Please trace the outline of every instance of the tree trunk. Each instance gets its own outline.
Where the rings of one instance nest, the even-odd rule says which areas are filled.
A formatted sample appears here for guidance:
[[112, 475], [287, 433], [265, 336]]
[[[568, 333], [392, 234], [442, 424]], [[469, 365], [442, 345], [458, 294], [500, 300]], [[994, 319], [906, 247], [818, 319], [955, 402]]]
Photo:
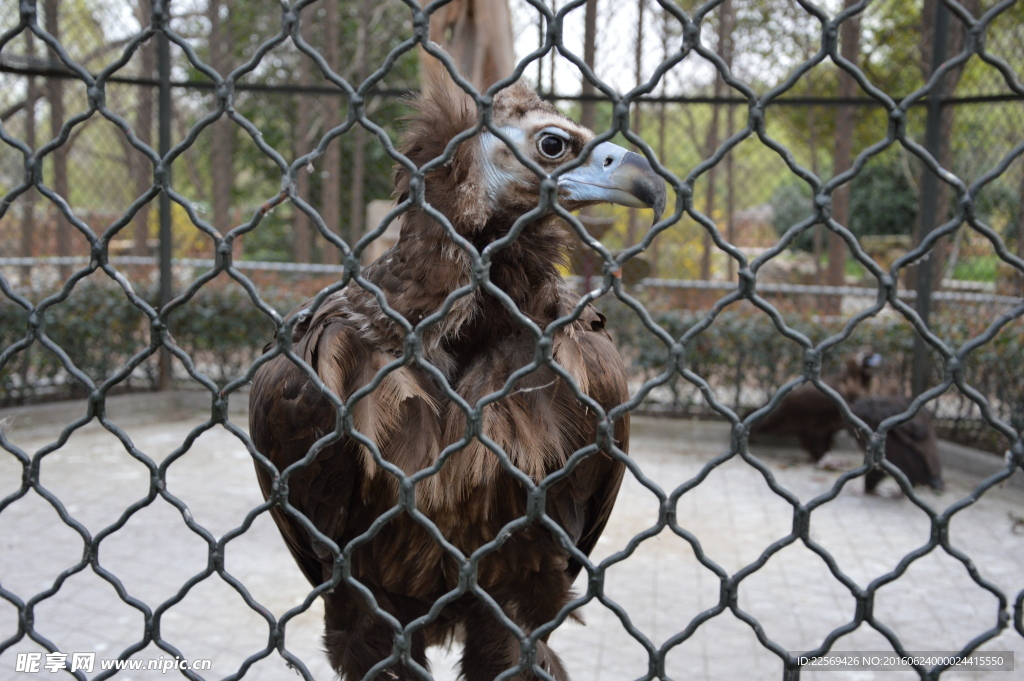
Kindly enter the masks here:
[[[666, 157], [666, 138], [667, 104], [663, 101], [659, 104], [658, 113], [658, 158], [661, 163], [667, 165], [668, 161]], [[659, 262], [660, 250], [660, 246], [665, 237], [666, 232], [664, 231], [652, 240], [650, 250], [650, 277], [655, 278], [660, 277]]]
[[[584, 29], [584, 63], [593, 70], [596, 58], [596, 38], [597, 0], [586, 0], [585, 6]], [[580, 124], [592, 131], [596, 122], [596, 115], [595, 102], [589, 98], [595, 94], [596, 90], [594, 84], [584, 76], [581, 85], [581, 93], [583, 97], [581, 104]], [[576, 247], [581, 249], [581, 294], [591, 290], [591, 279], [595, 272], [595, 254], [588, 246], [578, 243]], [[593, 215], [592, 207], [587, 207], [580, 211], [581, 217], [585, 220]]]
[[[353, 142], [352, 172], [350, 193], [349, 244], [354, 245], [364, 233], [365, 202], [364, 198], [366, 154], [366, 130], [359, 124], [352, 130]], [[354, 82], [361, 82], [367, 76], [368, 66], [368, 55], [367, 36], [371, 19], [371, 4], [369, 0], [362, 0], [360, 4], [360, 19], [356, 37], [355, 73]], [[378, 225], [369, 225], [372, 230]]]
[[[634, 56], [635, 68], [634, 78], [636, 87], [642, 84], [642, 65], [644, 32], [643, 27], [646, 0], [637, 0], [637, 21]], [[637, 208], [629, 208], [626, 235], [624, 246], [628, 248], [636, 243], [639, 229], [639, 217]], [[633, 106], [633, 118], [631, 127], [636, 134], [641, 135], [642, 118], [641, 105], [638, 101]]]
[[[593, 70], [596, 57], [596, 38], [597, 0], [586, 0], [585, 6], [584, 47], [584, 63]], [[582, 95], [580, 124], [592, 130], [596, 122], [594, 101], [589, 98], [594, 96], [596, 89], [593, 83], [583, 76], [581, 86]]]
[[[321, 214], [328, 230], [335, 234], [341, 234], [341, 210], [340, 206], [341, 190], [340, 174], [341, 170], [341, 139], [335, 139], [328, 145], [324, 155], [321, 188]], [[329, 2], [324, 5], [324, 58], [334, 71], [340, 71], [338, 3]], [[339, 124], [339, 99], [328, 96], [321, 98], [324, 116], [323, 133], [327, 132]], [[340, 262], [340, 250], [329, 242], [324, 244], [323, 263], [336, 264]]]
[[[309, 129], [310, 123], [310, 111], [313, 106], [313, 97], [307, 94], [301, 94], [296, 97], [295, 133], [292, 137], [292, 152], [296, 159], [308, 153], [312, 136]], [[312, 262], [312, 225], [307, 214], [295, 206], [292, 215], [292, 247], [296, 262]], [[309, 172], [304, 168], [299, 168], [295, 180], [295, 193], [309, 205]], [[298, 61], [295, 68], [295, 77], [300, 85], [309, 85], [309, 58], [301, 52], [297, 55]], [[309, 42], [309, 27], [312, 12], [308, 10], [299, 23], [299, 32], [305, 41]]]
[[[706, 228], [702, 226], [702, 249], [700, 265], [700, 279], [706, 281], [712, 278], [711, 263], [714, 245], [711, 234]], [[707, 183], [706, 187], [704, 213], [708, 219], [714, 221], [714, 211], [717, 165], [713, 165], [706, 172]], [[719, 103], [714, 103], [712, 107], [712, 117], [708, 131], [705, 158], [711, 157], [718, 146]], [[718, 78], [716, 75], [715, 86], [715, 97], [718, 93]]]
[[[721, 8], [720, 43], [721, 55], [730, 72], [733, 64], [733, 45], [734, 13], [732, 0], [724, 0]], [[729, 243], [734, 244], [736, 239], [735, 228], [735, 194], [734, 155], [731, 151], [725, 158], [727, 191], [726, 200], [726, 238]], [[735, 134], [734, 106], [728, 103], [725, 107], [726, 115], [726, 137], [730, 138]], [[735, 260], [729, 256], [727, 266], [727, 279], [732, 281], [735, 270]], [[723, 83], [721, 95], [725, 96], [727, 92]]]
[[[724, 77], [716, 68], [713, 90], [712, 116], [708, 132], [705, 157], [709, 158], [716, 152], [719, 145], [719, 124], [722, 105], [717, 100], [723, 96], [725, 88]], [[707, 179], [704, 214], [711, 220], [717, 223], [714, 216], [716, 193], [717, 163], [706, 171]], [[714, 244], [711, 233], [704, 228], [700, 278], [709, 281], [712, 277], [712, 259]], [[718, 22], [718, 48], [720, 55], [727, 52], [726, 44], [729, 39], [730, 21], [724, 8], [722, 8]]]
[[[920, 66], [924, 79], [932, 76], [932, 62], [936, 38], [935, 33], [936, 3], [941, 0], [925, 0], [922, 8], [921, 19], [921, 55]], [[941, 167], [951, 170], [951, 139], [955, 118], [955, 106], [943, 106], [940, 113], [939, 140], [936, 158]], [[919, 217], [915, 238], [915, 246], [934, 228], [947, 221], [951, 187], [939, 180], [936, 202], [938, 208], [935, 225], [922, 225]], [[951, 12], [947, 42], [947, 61], [964, 50], [966, 32], [963, 24]], [[940, 240], [934, 246], [931, 257], [933, 272], [943, 272], [948, 255], [948, 241]], [[953, 96], [965, 66], [961, 64], [947, 72], [940, 87], [944, 95]], [[963, 0], [962, 6], [973, 15], [977, 16], [981, 7], [979, 0]], [[907, 284], [917, 289], [915, 267]], [[921, 173], [932, 172], [922, 165]], [[919, 208], [919, 216], [924, 212]]]
[[[808, 143], [811, 159], [811, 172], [817, 177], [821, 177], [818, 159], [818, 140], [815, 107], [809, 107], [807, 113]], [[812, 251], [814, 260], [815, 284], [821, 286], [825, 284], [821, 259], [823, 252], [823, 227], [816, 225], [811, 228], [812, 232]], [[819, 300], [820, 307], [824, 300]]]
[[[537, 43], [538, 47], [543, 46], [545, 35], [545, 20], [542, 15], [538, 13], [537, 18]], [[536, 87], [539, 92], [543, 90], [544, 64], [544, 59], [542, 55], [536, 62], [537, 68], [537, 76]], [[554, 55], [551, 54], [552, 62], [554, 61]], [[553, 92], [553, 88], [549, 88], [549, 92]]]
[[[666, 139], [667, 103], [663, 100], [658, 107], [658, 147], [657, 151], [659, 160], [662, 164], [668, 165]], [[661, 275], [659, 266], [660, 246], [666, 238], [667, 232], [663, 232], [652, 241], [650, 253], [650, 277], [657, 278]], [[668, 59], [670, 55], [669, 38], [669, 23], [672, 19], [666, 11], [662, 10], [661, 38], [662, 56], [663, 61]], [[663, 77], [661, 83], [662, 97], [667, 93], [667, 77]]]
[[[1019, 187], [1017, 224], [1016, 227], [1016, 253], [1019, 258], [1024, 259], [1024, 173], [1022, 173]], [[1024, 296], [1024, 275], [1019, 271], [1015, 270], [1015, 276], [1018, 283], [1018, 295]]]
[[[58, 137], [65, 122], [65, 112], [63, 99], [64, 83], [62, 78], [49, 78], [46, 83], [47, 97], [50, 107], [50, 134], [52, 138]], [[71, 205], [68, 175], [68, 156], [71, 139], [54, 149], [50, 155], [53, 161], [53, 191]], [[55, 246], [56, 256], [63, 257], [71, 256], [74, 231], [72, 226], [56, 206], [52, 204]], [[55, 40], [60, 41], [60, 28], [58, 10], [59, 0], [44, 0], [45, 30], [52, 35]], [[61, 275], [65, 279], [70, 276], [72, 269], [70, 265], [61, 265], [60, 269]]]
[[[136, 137], [146, 145], [152, 146], [152, 134], [154, 119], [153, 91], [145, 85], [136, 88], [138, 100], [134, 130]], [[148, 160], [124, 139], [127, 164], [134, 176], [136, 198], [149, 190], [153, 180], [152, 166]], [[133, 219], [132, 237], [133, 241], [133, 255], [144, 256], [148, 254], [149, 219], [151, 203], [146, 203], [139, 210]], [[156, 69], [156, 40], [155, 36], [139, 47], [141, 63], [141, 77], [147, 79], [154, 78]], [[140, 0], [137, 15], [144, 26], [152, 16], [152, 0]]]
[[[854, 105], [842, 105], [837, 110], [835, 143], [833, 157], [833, 177], [847, 171], [852, 164], [856, 109]], [[828, 235], [828, 258], [827, 283], [831, 286], [842, 286], [845, 280], [846, 244], [839, 235], [830, 231]], [[861, 15], [854, 15], [844, 21], [840, 29], [842, 58], [856, 65], [859, 60], [861, 25]], [[832, 218], [845, 227], [849, 227], [849, 209], [850, 183], [845, 183], [832, 193]], [[839, 74], [838, 98], [853, 98], [856, 94], [857, 84], [851, 75], [841, 70]], [[840, 310], [840, 297], [831, 297], [828, 314], [838, 314]], [[844, 0], [844, 10], [854, 6], [858, 0]]]
[[[222, 235], [231, 230], [231, 211], [233, 179], [234, 124], [225, 114], [208, 128], [211, 139], [211, 165], [213, 224]], [[209, 0], [208, 15], [211, 26], [209, 40], [210, 64], [222, 77], [231, 71], [230, 59], [232, 42], [231, 22], [221, 19], [221, 8], [228, 5], [222, 0]]]
[[[553, 94], [556, 92], [556, 59], [557, 53], [554, 49], [549, 55], [549, 92]], [[557, 14], [557, 0], [551, 0], [551, 9], [553, 14]]]

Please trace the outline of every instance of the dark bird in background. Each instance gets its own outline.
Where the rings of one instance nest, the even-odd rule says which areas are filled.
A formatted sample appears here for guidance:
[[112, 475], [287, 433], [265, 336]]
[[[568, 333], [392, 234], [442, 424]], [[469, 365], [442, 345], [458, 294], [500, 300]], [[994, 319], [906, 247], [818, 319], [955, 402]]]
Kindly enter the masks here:
[[[926, 485], [940, 491], [945, 488], [941, 472], [941, 462], [937, 450], [937, 440], [930, 415], [922, 408], [913, 418], [890, 429], [886, 438], [884, 450], [885, 458], [902, 471], [914, 486]], [[874, 431], [884, 419], [907, 412], [912, 400], [901, 396], [872, 396], [858, 399], [851, 406], [851, 411]], [[887, 473], [880, 467], [874, 467], [865, 475], [865, 492], [874, 493], [877, 486]], [[852, 424], [848, 424], [848, 429], [865, 451], [868, 443]]]
[[[754, 426], [750, 434], [755, 436], [763, 434], [796, 435], [801, 445], [817, 463], [832, 447], [834, 435], [845, 427], [846, 422], [836, 404], [812, 383], [804, 383], [785, 396], [772, 412]], [[824, 379], [825, 383], [838, 392], [848, 404], [869, 394], [875, 368], [881, 364], [881, 356], [871, 350], [864, 350], [847, 359], [844, 369], [839, 375]]]
[[[495, 134], [485, 131], [459, 145], [451, 159], [425, 176], [425, 198], [479, 251], [506, 235], [516, 219], [539, 205], [540, 181]], [[560, 375], [545, 365], [519, 378], [508, 395], [483, 408], [482, 433], [506, 452], [513, 466], [537, 483], [562, 467], [572, 453], [596, 443], [598, 419]], [[422, 355], [470, 405], [503, 388], [513, 372], [535, 361], [536, 339], [497, 298], [479, 288], [458, 298], [441, 320], [421, 328]], [[406, 333], [381, 310], [375, 296], [354, 283], [326, 299], [317, 309], [298, 309], [292, 348], [342, 401], [373, 380], [380, 368], [403, 357]], [[353, 406], [354, 427], [377, 444], [383, 458], [409, 475], [435, 465], [443, 450], [466, 434], [466, 415], [417, 362], [408, 360]], [[506, 524], [527, 514], [527, 488], [501, 466], [498, 456], [475, 438], [416, 486], [416, 506], [466, 555], [495, 538]], [[398, 501], [398, 483], [357, 440], [343, 435], [288, 478], [288, 501], [342, 549]], [[409, 514], [400, 513], [350, 554], [351, 575], [370, 591], [380, 607], [404, 625], [427, 614], [435, 600], [459, 586], [460, 566]], [[550, 529], [536, 521], [511, 533], [496, 551], [481, 559], [475, 581], [527, 635], [551, 620], [571, 598], [570, 586], [582, 567]], [[472, 282], [471, 258], [432, 217], [417, 207], [406, 212], [398, 243], [362, 273], [383, 292], [389, 306], [414, 325], [439, 311], [448, 295]], [[304, 457], [316, 440], [335, 430], [336, 410], [307, 375], [285, 356], [277, 356], [257, 370], [250, 398], [250, 429], [254, 444], [280, 471]], [[573, 311], [579, 299], [564, 283], [558, 268], [566, 261], [569, 238], [550, 211], [527, 224], [515, 241], [493, 254], [488, 277], [540, 329]], [[469, 593], [444, 606], [437, 618], [411, 635], [410, 658], [427, 668], [425, 649], [463, 632], [462, 674], [468, 681], [488, 681], [520, 662], [520, 641], [476, 594]], [[582, 165], [557, 177], [559, 203], [569, 211], [604, 201], [664, 211], [666, 185], [643, 157], [607, 142], [597, 145]], [[591, 553], [609, 517], [625, 468], [605, 450], [593, 451], [547, 490], [545, 511], [583, 555]], [[577, 158], [594, 133], [571, 121], [520, 83], [494, 95], [493, 122], [521, 153], [549, 172]], [[325, 594], [325, 643], [331, 664], [345, 679], [358, 680], [395, 650], [394, 630], [349, 583], [342, 581]], [[553, 333], [552, 356], [583, 392], [607, 411], [628, 399], [626, 375], [601, 313], [587, 305], [576, 320]], [[430, 98], [420, 101], [403, 141], [402, 152], [419, 167], [441, 155], [452, 137], [476, 125], [476, 104], [462, 93], [436, 86]], [[332, 552], [276, 505], [271, 512], [293, 556], [312, 586], [331, 580], [336, 567]], [[569, 676], [544, 637], [536, 647], [536, 664], [559, 681]], [[410, 196], [411, 174], [401, 165], [396, 170], [396, 194], [400, 203]], [[419, 679], [407, 665], [388, 663], [381, 678]], [[614, 424], [616, 446], [626, 452], [630, 425], [625, 415]], [[261, 488], [268, 499], [278, 473], [256, 466]], [[539, 678], [530, 668], [513, 678], [523, 680]]]

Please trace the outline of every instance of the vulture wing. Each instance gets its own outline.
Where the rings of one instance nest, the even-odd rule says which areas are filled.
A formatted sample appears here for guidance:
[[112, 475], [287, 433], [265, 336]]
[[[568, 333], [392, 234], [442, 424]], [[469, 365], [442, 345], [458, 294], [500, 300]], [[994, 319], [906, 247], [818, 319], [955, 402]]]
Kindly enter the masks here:
[[[624, 465], [602, 452], [585, 458], [569, 477], [563, 489], [549, 495], [547, 512], [569, 535], [579, 550], [589, 556], [604, 529], [612, 510], [625, 470]], [[565, 366], [583, 365], [584, 379], [588, 394], [606, 410], [625, 402], [629, 397], [626, 377], [617, 351], [605, 329], [605, 316], [588, 307], [581, 319], [583, 329], [576, 334], [575, 343], [560, 343], [561, 357], [556, 358]], [[617, 447], [628, 453], [629, 414], [615, 423], [614, 435]], [[594, 443], [598, 434], [592, 424], [582, 436], [570, 443], [567, 449], [574, 451]], [[568, 570], [570, 579], [574, 579], [583, 566], [574, 559], [570, 559]], [[569, 359], [569, 345], [576, 356]]]
[[[885, 455], [888, 460], [902, 470], [914, 485], [925, 484], [939, 490], [944, 488], [941, 472], [941, 463], [938, 453], [935, 432], [928, 412], [922, 408], [913, 418], [890, 429], [885, 446]], [[875, 431], [883, 420], [907, 411], [911, 403], [908, 398], [896, 396], [880, 396], [859, 399], [851, 405], [851, 411]], [[851, 427], [851, 431], [860, 443], [859, 434]]]
[[811, 383], [804, 383], [785, 396], [773, 411], [756, 424], [752, 430], [756, 433], [771, 433], [790, 434], [797, 433], [809, 427], [817, 427], [821, 424], [836, 422], [839, 412], [832, 400]]
[[[251, 437], [256, 448], [268, 458], [279, 473], [304, 457], [318, 440], [335, 429], [336, 411], [334, 406], [298, 365], [285, 356], [277, 356], [258, 372], [250, 394], [251, 416]], [[310, 520], [320, 531], [333, 540], [339, 539], [345, 531], [354, 487], [360, 475], [356, 446], [349, 440], [345, 438], [320, 450], [306, 466], [295, 471], [288, 480], [290, 504]], [[329, 579], [333, 571], [333, 557], [329, 549], [314, 538], [300, 522], [283, 511], [280, 506], [274, 506], [271, 511], [294, 558], [307, 579], [315, 586]], [[332, 371], [323, 365], [334, 360], [330, 350], [342, 340], [355, 341], [351, 328], [336, 319], [333, 323], [298, 327], [305, 330], [293, 350], [323, 378]], [[257, 465], [257, 476], [264, 496], [269, 497], [277, 474]]]

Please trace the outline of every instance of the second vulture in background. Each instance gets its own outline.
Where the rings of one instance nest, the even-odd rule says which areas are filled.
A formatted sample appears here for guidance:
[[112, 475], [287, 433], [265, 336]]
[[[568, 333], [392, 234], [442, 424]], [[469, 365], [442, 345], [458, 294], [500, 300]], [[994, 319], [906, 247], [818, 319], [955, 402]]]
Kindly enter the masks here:
[[[914, 486], [926, 485], [940, 491], [944, 489], [940, 460], [937, 449], [937, 440], [930, 416], [923, 407], [913, 418], [890, 429], [887, 436], [884, 450], [885, 458], [902, 471]], [[899, 396], [874, 396], [857, 399], [851, 406], [851, 411], [873, 430], [877, 431], [879, 424], [886, 419], [907, 412], [912, 400]], [[865, 492], [874, 493], [877, 486], [886, 474], [882, 468], [875, 466], [865, 475]], [[849, 423], [847, 428], [865, 451], [867, 444], [859, 431]]]
[[[756, 437], [763, 434], [794, 435], [816, 463], [832, 448], [834, 435], [845, 427], [846, 422], [836, 404], [812, 383], [805, 383], [786, 395], [771, 413], [753, 427], [751, 434]], [[874, 371], [881, 362], [881, 356], [870, 350], [865, 350], [848, 359], [841, 374], [825, 379], [825, 383], [837, 391], [849, 405], [869, 393]]]

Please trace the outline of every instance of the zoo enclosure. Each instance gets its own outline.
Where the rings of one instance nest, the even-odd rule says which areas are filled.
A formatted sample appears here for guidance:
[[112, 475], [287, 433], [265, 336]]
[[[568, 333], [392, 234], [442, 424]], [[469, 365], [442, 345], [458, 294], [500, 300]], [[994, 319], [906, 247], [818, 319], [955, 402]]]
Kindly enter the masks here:
[[[859, 37], [860, 62], [871, 77], [903, 90], [894, 100], [907, 102], [906, 130], [961, 177], [974, 177], [997, 162], [1024, 122], [1019, 93], [980, 58], [950, 68], [942, 91], [918, 98], [905, 96], [927, 80], [929, 48], [905, 45], [893, 16], [902, 6], [876, 2], [866, 7]], [[772, 248], [784, 232], [812, 215], [811, 189], [766, 146], [743, 142], [694, 178], [691, 201], [724, 239], [752, 259]], [[921, 240], [927, 228], [955, 215], [955, 193], [898, 143], [871, 157], [850, 183], [836, 187], [838, 222], [850, 226], [864, 249], [884, 267]], [[683, 177], [745, 125], [749, 103], [703, 60], [692, 59], [666, 71], [651, 91], [633, 98], [630, 123], [677, 176]], [[843, 80], [827, 60], [790, 83], [765, 109], [765, 129], [786, 144], [798, 163], [820, 176], [864, 150], [885, 126], [884, 104]], [[349, 95], [325, 77], [288, 41], [274, 49], [232, 84], [233, 107], [281, 149], [300, 156], [342, 118]], [[42, 162], [43, 177], [96, 234], [110, 227], [150, 187], [149, 162], [110, 121], [91, 115], [78, 123]], [[105, 100], [143, 143], [179, 140], [216, 107], [217, 86], [176, 43], [161, 60], [155, 36], [106, 79]], [[1024, 278], [997, 255], [983, 233], [964, 227], [939, 239], [920, 283], [915, 262], [900, 269], [902, 294], [921, 313], [938, 305], [939, 327], [958, 334], [959, 319], [983, 319], [1014, 306]], [[175, 183], [192, 208], [223, 236], [279, 189], [279, 170], [238, 127], [220, 118], [177, 156]], [[801, 320], [848, 315], [870, 304], [874, 282], [839, 237], [818, 224], [798, 233], [787, 250], [765, 262], [758, 274], [762, 294]], [[215, 243], [192, 224], [182, 204], [143, 202], [129, 223], [110, 232], [107, 254], [156, 300], [168, 301], [215, 263]], [[651, 311], [704, 310], [734, 286], [736, 263], [699, 222], [684, 212], [678, 222], [652, 239], [646, 251], [630, 260], [647, 285], [634, 292]], [[260, 228], [232, 238], [233, 263], [277, 290], [282, 308], [312, 294], [339, 273], [338, 254], [304, 213], [287, 201], [261, 219]], [[50, 293], [91, 257], [88, 244], [52, 201], [30, 188], [16, 196], [0, 221], [0, 266], [17, 290]], [[0, 58], [0, 75], [9, 93], [0, 113], [6, 129], [33, 149], [60, 130], [65, 111], [88, 105], [76, 73], [30, 31], [15, 32]], [[328, 230], [350, 241], [367, 232], [367, 203], [389, 198], [391, 160], [358, 124], [325, 148], [317, 173], [297, 173], [294, 190], [319, 212]], [[763, 5], [726, 2], [712, 9], [701, 33], [728, 66], [767, 90], [787, 86], [785, 68], [801, 69], [800, 52], [812, 58], [818, 29], [801, 24], [811, 15], [786, 9], [774, 23], [757, 13]], [[317, 20], [298, 25], [309, 45], [344, 64], [353, 78], [367, 75], [409, 31], [403, 2], [350, 4], [353, 17], [333, 17], [316, 3], [305, 10]], [[612, 28], [628, 12], [632, 35], [590, 59], [600, 76], [624, 90], [643, 82], [682, 36], [679, 25], [661, 5], [643, 0], [635, 4], [597, 7], [594, 39], [621, 35]], [[171, 25], [220, 72], [248, 58], [275, 26], [265, 6], [219, 2], [172, 5]], [[61, 19], [60, 3], [39, 5], [43, 28], [53, 23], [70, 55], [95, 72], [132, 38], [150, 5], [96, 2], [91, 21]], [[12, 359], [0, 377], [5, 405], [78, 395], [84, 389], [53, 356], [34, 344]], [[974, 211], [1020, 257], [1024, 166], [1018, 158], [978, 190]], [[544, 55], [523, 72], [572, 115], [588, 113], [599, 127], [611, 124], [608, 100], [591, 87], [574, 94], [580, 78], [565, 59]], [[716, 367], [710, 381], [731, 390], [739, 376], [764, 375], [752, 392], [733, 390], [732, 409], [754, 409], [801, 368], [799, 353], [792, 346], [781, 372], [764, 372], [777, 353], [744, 353], [747, 363]], [[394, 138], [403, 98], [418, 88], [416, 64], [408, 52], [367, 91], [364, 108], [372, 119]], [[217, 348], [217, 380], [230, 380], [259, 353], [265, 333], [257, 316], [255, 328], [229, 335], [207, 333], [190, 350], [204, 355]], [[907, 349], [908, 326], [884, 344], [902, 389], [918, 394], [943, 374], [920, 339]], [[1019, 429], [1024, 400], [999, 367], [1017, 350], [1011, 345], [978, 370], [999, 415]], [[959, 396], [942, 407], [947, 431], [1001, 451], [1004, 446], [969, 399]], [[73, 354], [75, 365], [102, 373], [129, 360], [148, 322], [123, 298], [127, 340], [124, 351]], [[636, 244], [644, 233], [637, 211], [607, 211], [587, 228], [617, 252]], [[1024, 57], [1014, 5], [992, 18], [985, 45], [1017, 70]], [[122, 385], [134, 389], [189, 383], [188, 373], [163, 355], [147, 359]], [[522, 53], [542, 39], [544, 21], [528, 3], [514, 4], [516, 43]], [[2, 188], [13, 196], [25, 164], [15, 147], [4, 145], [0, 150]], [[570, 46], [586, 37], [581, 6], [566, 14], [564, 37]], [[4, 299], [6, 344], [18, 339], [21, 309]], [[712, 413], [692, 386], [667, 406]], [[72, 297], [49, 309], [51, 315], [91, 317]], [[849, 150], [828, 144], [843, 116], [853, 133]], [[962, 48], [966, 32], [957, 20], [943, 29], [949, 48]], [[881, 69], [878, 55], [921, 71], [915, 78]], [[578, 272], [593, 266], [585, 256], [573, 264]], [[327, 40], [330, 26], [350, 43]], [[640, 328], [631, 338], [658, 343]], [[204, 335], [200, 330], [178, 330], [178, 337]], [[69, 341], [87, 329], [66, 327]], [[367, 41], [362, 21], [377, 39]], [[777, 50], [784, 39], [797, 46]]]
[[[599, 129], [623, 130], [623, 106], [631, 109], [634, 134], [625, 138], [664, 162], [679, 200], [676, 213], [650, 232], [636, 214], [611, 213], [586, 223], [593, 234], [605, 223], [608, 248], [594, 250], [590, 286], [621, 300], [640, 300], [647, 311], [627, 310], [617, 318], [653, 343], [653, 358], [638, 358], [641, 396], [681, 381], [706, 398], [706, 408], [738, 425], [743, 385], [730, 397], [731, 382], [751, 372], [740, 363], [724, 378], [719, 367], [696, 368], [701, 342], [725, 324], [731, 304], [765, 312], [768, 330], [790, 348], [786, 372], [767, 380], [759, 405], [775, 406], [792, 373], [817, 380], [824, 362], [833, 360], [886, 313], [903, 320], [904, 357], [914, 357], [914, 392], [931, 401], [953, 392], [1021, 463], [1020, 396], [996, 388], [978, 392], [970, 363], [1003, 340], [1013, 357], [1020, 320], [1021, 235], [1022, 127], [1018, 2], [983, 7], [935, 2], [927, 71], [918, 80], [875, 73], [848, 31], [860, 15], [885, 25], [887, 3], [852, 4], [828, 14], [808, 3], [798, 9], [820, 40], [787, 71], [740, 79], [743, 65], [729, 31], [745, 17], [727, 1], [687, 10], [668, 3], [637, 3], [635, 72], [620, 92], [636, 88], [613, 115], [608, 85], [598, 94], [561, 95], [566, 65], [550, 56], [522, 70], [573, 114], [591, 113]], [[241, 334], [222, 325], [209, 335], [261, 345], [274, 334], [266, 286], [309, 293], [339, 278], [299, 283], [289, 273], [261, 281], [252, 268], [268, 259], [322, 262], [314, 267], [267, 265], [279, 272], [353, 272], [352, 238], [364, 233], [365, 199], [387, 197], [387, 169], [394, 161], [373, 134], [393, 135], [391, 124], [402, 95], [415, 89], [414, 10], [400, 2], [385, 3], [376, 21], [406, 17], [389, 40], [366, 40], [349, 85], [323, 66], [347, 63], [325, 37], [311, 36], [300, 51], [303, 12], [318, 11], [314, 3], [241, 17], [256, 28], [239, 54], [223, 50], [213, 34], [232, 26], [232, 3], [211, 3], [212, 13], [167, 14], [168, 5], [139, 3], [144, 18], [94, 55], [69, 53], [69, 31], [57, 31], [57, 3], [23, 2], [0, 39], [0, 63], [17, 101], [3, 103], [1, 239], [21, 249], [2, 263], [5, 321], [0, 367], [7, 389], [32, 390], [49, 369], [86, 393], [98, 414], [105, 394], [133, 381], [167, 386], [176, 374], [210, 390], [216, 403], [239, 388], [251, 370], [252, 354], [215, 355], [197, 339], [192, 349], [171, 340], [214, 279], [232, 279], [257, 320]], [[881, 267], [868, 255], [852, 224], [872, 201], [856, 203], [848, 185], [873, 171], [894, 183], [891, 167], [914, 163], [918, 202], [902, 250]], [[114, 282], [128, 350], [111, 358], [97, 342], [105, 329], [75, 329], [73, 303], [94, 279]], [[776, 226], [736, 195], [777, 168], [815, 195], [797, 197], [798, 211]], [[952, 330], [931, 323], [934, 283], [978, 285], [979, 292], [947, 291], [945, 297], [986, 306], [957, 314], [973, 323]], [[987, 249], [997, 275], [985, 280], [947, 276], [932, 266], [965, 248]], [[813, 262], [803, 281], [771, 281], [771, 268], [790, 246], [809, 237]], [[648, 257], [647, 271], [676, 283], [646, 282], [632, 291], [597, 273], [635, 258]], [[851, 260], [874, 289], [874, 298], [845, 311], [838, 302]], [[773, 284], [786, 294], [803, 293], [815, 311], [839, 320], [834, 327], [817, 327], [770, 293]], [[561, 6], [551, 29], [538, 20], [542, 42], [567, 41], [565, 25], [586, 8], [575, 2]], [[91, 171], [88, 183], [74, 181], [75, 148], [80, 161], [108, 154], [108, 168], [128, 168], [127, 176]], [[284, 135], [279, 122], [258, 112], [284, 97], [305, 138]], [[671, 138], [672, 122], [687, 127], [694, 153], [683, 154]], [[785, 213], [784, 191], [750, 191], [768, 197], [773, 219]], [[312, 96], [338, 105], [302, 125]], [[1000, 593], [1001, 615], [988, 636], [1007, 624], [1010, 600]], [[114, 321], [113, 305], [94, 314], [101, 326]], [[26, 360], [40, 349], [49, 362], [44, 370]], [[551, 16], [541, 3], [523, 4], [535, 17]], [[834, 96], [807, 95], [824, 82], [834, 88]], [[672, 289], [703, 292], [681, 304]], [[578, 56], [574, 63], [588, 80], [595, 74]], [[184, 106], [195, 118], [175, 121], [173, 111]], [[814, 142], [798, 145], [795, 131], [806, 130]], [[95, 200], [96, 187], [105, 187], [115, 198]], [[376, 70], [390, 54], [398, 57], [388, 71]], [[65, 98], [84, 112], [67, 117]], [[679, 306], [697, 311], [690, 318], [672, 314]], [[47, 495], [30, 473], [25, 486]], [[332, 169], [350, 168], [353, 176], [333, 178]], [[327, 169], [316, 175], [302, 172], [315, 162]], [[98, 346], [105, 365], [88, 364]], [[372, 22], [363, 3], [353, 15]], [[822, 288], [794, 289], [809, 278]], [[643, 36], [659, 20], [667, 29]], [[645, 63], [650, 53], [662, 54], [657, 65]], [[740, 153], [757, 140], [759, 154]], [[330, 180], [354, 191], [330, 191]], [[296, 210], [299, 198], [318, 210]], [[934, 525], [940, 532], [949, 517], [937, 516]], [[900, 295], [913, 285], [913, 305]], [[596, 74], [620, 83], [622, 73]], [[1013, 611], [1020, 631], [1020, 595]], [[735, 3], [753, 15], [758, 5]], [[223, 365], [236, 370], [212, 376]]]

